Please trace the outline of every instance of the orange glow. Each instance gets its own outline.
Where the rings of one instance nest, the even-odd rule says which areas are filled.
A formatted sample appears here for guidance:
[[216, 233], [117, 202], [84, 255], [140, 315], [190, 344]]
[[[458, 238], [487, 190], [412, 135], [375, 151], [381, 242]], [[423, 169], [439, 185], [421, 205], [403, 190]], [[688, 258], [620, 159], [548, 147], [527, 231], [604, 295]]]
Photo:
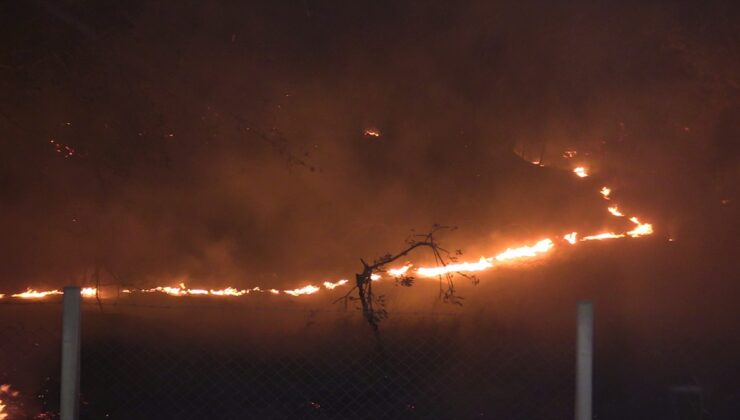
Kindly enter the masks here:
[[29, 288], [24, 292], [11, 295], [13, 297], [25, 299], [40, 299], [52, 295], [61, 295], [64, 293], [59, 290], [39, 291]]
[[216, 290], [211, 289], [209, 292], [211, 295], [218, 296], [241, 296], [250, 292], [247, 290], [238, 290], [232, 287], [227, 287], [227, 288]]
[[335, 289], [337, 287], [342, 286], [348, 283], [348, 280], [344, 279], [342, 279], [338, 281], [333, 283], [327, 281], [323, 283], [323, 285], [326, 289], [331, 290]]
[[[538, 257], [552, 250], [555, 245], [551, 239], [547, 238], [539, 241], [532, 245], [527, 245], [508, 249], [492, 257], [482, 257], [476, 262], [457, 262], [443, 266], [425, 267], [415, 268], [410, 262], [400, 267], [387, 269], [388, 277], [397, 277], [415, 274], [422, 277], [436, 277], [443, 274], [454, 273], [477, 272], [486, 270], [494, 267], [494, 263], [516, 263], [521, 261]], [[238, 289], [231, 287], [220, 289], [190, 289], [181, 281], [178, 286], [160, 286], [148, 289], [121, 289], [122, 293], [130, 294], [135, 293], [161, 293], [170, 296], [212, 296], [239, 297], [253, 292], [268, 293], [279, 295], [282, 291], [275, 289], [263, 289], [258, 286], [250, 289]], [[563, 235], [563, 239], [571, 245], [584, 241], [603, 240], [630, 237], [635, 238], [650, 235], [654, 233], [652, 224], [642, 222], [636, 216], [628, 219], [635, 225], [633, 229], [623, 233], [606, 232], [579, 238], [576, 231]], [[40, 291], [29, 288], [24, 292], [13, 294], [12, 297], [26, 299], [42, 299], [51, 295], [62, 295], [63, 291], [57, 290]], [[313, 294], [320, 291], [320, 286], [306, 285], [295, 289], [283, 290], [282, 293], [295, 297]], [[327, 290], [331, 290], [349, 283], [347, 279], [341, 279], [335, 282], [325, 281], [322, 286]], [[97, 289], [93, 287], [86, 287], [81, 289], [81, 295], [86, 298], [97, 296]], [[607, 208], [610, 214], [619, 217], [625, 216], [616, 205]], [[601, 188], [600, 193], [606, 200], [610, 199], [611, 189], [605, 186]], [[578, 167], [573, 170], [579, 177], [589, 176], [584, 167]], [[378, 273], [372, 273], [370, 277], [371, 281], [379, 281], [384, 277]], [[0, 299], [6, 296], [0, 294]]]
[[600, 240], [613, 239], [626, 237], [625, 236], [624, 234], [606, 233], [600, 233], [602, 234], [598, 234], [584, 237], [581, 241]]
[[7, 396], [13, 398], [19, 397], [19, 391], [13, 390], [9, 384], [2, 384], [0, 387], [0, 420], [8, 419], [9, 412], [8, 414], [5, 410], [7, 406], [6, 403], [1, 399], [3, 396]]
[[544, 239], [531, 246], [524, 246], [516, 248], [510, 248], [494, 257], [498, 261], [507, 261], [525, 258], [530, 258], [549, 251], [554, 247], [552, 240], [548, 239]]
[[633, 217], [629, 220], [637, 225], [633, 230], [626, 233], [633, 238], [649, 235], [653, 234], [653, 228], [651, 224], [646, 223], [642, 223], [635, 217]]
[[466, 262], [462, 263], [450, 264], [445, 266], [429, 267], [421, 267], [417, 269], [417, 273], [421, 276], [426, 277], [433, 277], [448, 273], [459, 272], [475, 272], [484, 270], [493, 267], [492, 259], [490, 258], [481, 257], [478, 262], [470, 263]]
[[365, 136], [379, 138], [381, 135], [381, 131], [375, 128], [367, 128], [366, 130], [365, 128], [364, 134]]
[[576, 243], [577, 239], [577, 232], [571, 232], [571, 233], [564, 235], [564, 237], [563, 238], [572, 245]]
[[608, 212], [617, 217], [623, 217], [624, 215], [624, 214], [620, 212], [617, 206], [612, 206], [607, 208]]
[[301, 288], [290, 290], [285, 290], [284, 292], [292, 296], [298, 296], [302, 295], [313, 294], [319, 291], [321, 289], [320, 288], [312, 285], [308, 285]]
[[405, 275], [412, 266], [411, 264], [407, 264], [402, 267], [394, 269], [389, 269], [388, 272], [391, 276], [398, 277]]

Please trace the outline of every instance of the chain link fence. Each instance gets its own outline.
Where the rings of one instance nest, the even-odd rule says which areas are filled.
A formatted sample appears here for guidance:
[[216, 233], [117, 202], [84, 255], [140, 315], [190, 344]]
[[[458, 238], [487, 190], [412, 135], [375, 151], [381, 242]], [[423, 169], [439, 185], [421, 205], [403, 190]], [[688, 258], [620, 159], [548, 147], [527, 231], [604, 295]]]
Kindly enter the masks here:
[[[399, 418], [404, 419], [562, 419], [573, 418], [575, 378], [575, 307], [564, 303], [560, 315], [548, 309], [521, 308], [528, 316], [472, 309], [413, 313], [390, 311], [390, 318], [382, 322], [379, 342], [356, 311], [251, 306], [233, 302], [184, 299], [173, 305], [83, 303], [80, 419], [321, 419]], [[731, 334], [693, 334], [663, 316], [638, 326], [632, 321], [618, 319], [596, 305], [593, 414], [600, 419], [735, 419], [740, 409], [740, 363], [737, 357], [740, 340]], [[7, 420], [26, 419], [48, 420], [58, 418], [61, 326], [60, 302], [0, 304], [0, 403]]]
[[443, 419], [507, 418], [512, 419], [560, 419], [572, 416], [573, 394], [573, 341], [554, 343], [516, 329], [492, 323], [471, 328], [458, 316], [434, 314], [394, 314], [382, 324], [379, 342], [356, 312], [286, 311], [282, 312], [203, 305], [196, 307], [162, 308], [119, 308], [107, 312], [91, 311], [83, 316], [82, 375], [82, 418], [231, 419], [376, 418]]

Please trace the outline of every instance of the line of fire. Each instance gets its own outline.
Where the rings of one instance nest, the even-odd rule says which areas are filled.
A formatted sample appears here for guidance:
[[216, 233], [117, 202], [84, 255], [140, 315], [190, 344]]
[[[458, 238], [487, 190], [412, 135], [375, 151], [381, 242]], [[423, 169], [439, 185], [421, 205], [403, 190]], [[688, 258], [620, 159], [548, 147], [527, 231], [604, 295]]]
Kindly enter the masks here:
[[33, 0], [0, 4], [0, 420], [195, 419], [432, 419], [719, 420], [740, 418], [740, 273], [738, 262], [740, 227], [740, 2], [727, 0], [566, 1], [252, 0], [152, 1]]

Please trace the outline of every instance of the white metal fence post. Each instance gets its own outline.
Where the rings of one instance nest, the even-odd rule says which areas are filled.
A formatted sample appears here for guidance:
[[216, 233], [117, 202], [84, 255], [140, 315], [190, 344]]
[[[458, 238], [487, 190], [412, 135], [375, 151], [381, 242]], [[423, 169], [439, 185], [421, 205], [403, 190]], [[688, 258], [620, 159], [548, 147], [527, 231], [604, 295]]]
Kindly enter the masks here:
[[576, 385], [575, 420], [592, 420], [592, 390], [593, 368], [593, 306], [591, 301], [580, 301], [577, 305], [577, 326], [576, 371]]
[[77, 420], [79, 412], [80, 356], [81, 318], [81, 301], [80, 286], [69, 286], [64, 288], [63, 303], [63, 316], [61, 360], [60, 419], [65, 420]]

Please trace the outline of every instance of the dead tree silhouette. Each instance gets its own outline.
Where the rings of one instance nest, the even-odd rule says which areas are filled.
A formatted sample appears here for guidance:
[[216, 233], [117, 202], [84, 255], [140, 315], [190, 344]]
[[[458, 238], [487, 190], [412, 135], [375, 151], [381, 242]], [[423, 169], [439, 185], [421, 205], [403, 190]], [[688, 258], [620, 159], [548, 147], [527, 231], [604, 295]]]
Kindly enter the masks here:
[[[441, 246], [437, 240], [437, 234], [443, 231], [456, 230], [454, 226], [435, 225], [427, 233], [419, 234], [412, 233], [406, 240], [406, 247], [395, 254], [388, 253], [376, 259], [371, 264], [360, 258], [362, 270], [355, 274], [355, 283], [349, 291], [335, 302], [343, 301], [345, 305], [350, 301], [359, 301], [362, 314], [364, 319], [371, 328], [381, 353], [383, 349], [380, 336], [379, 323], [389, 315], [385, 307], [385, 300], [384, 295], [376, 295], [373, 290], [373, 275], [382, 272], [386, 272], [388, 265], [408, 255], [413, 251], [422, 248], [427, 248], [432, 254], [437, 265], [444, 267], [451, 263], [455, 263], [462, 254], [462, 250], [449, 251]], [[459, 272], [449, 272], [439, 276], [439, 299], [446, 303], [461, 305], [464, 298], [455, 293], [454, 275], [459, 275], [472, 281], [475, 285], [479, 282], [476, 276]], [[404, 287], [411, 287], [416, 279], [411, 275], [404, 274], [395, 278], [396, 285]]]

